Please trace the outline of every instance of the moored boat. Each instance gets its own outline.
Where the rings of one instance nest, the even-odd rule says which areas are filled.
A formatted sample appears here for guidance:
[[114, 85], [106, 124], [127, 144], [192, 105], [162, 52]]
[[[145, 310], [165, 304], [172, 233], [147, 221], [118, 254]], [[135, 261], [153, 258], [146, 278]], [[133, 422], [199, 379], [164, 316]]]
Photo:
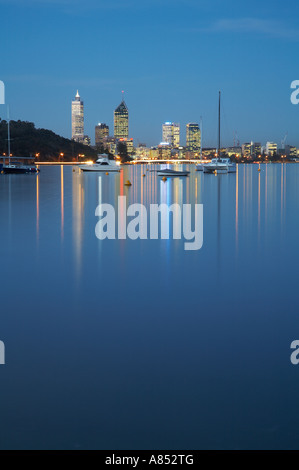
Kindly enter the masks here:
[[218, 142], [217, 157], [212, 159], [210, 163], [205, 164], [203, 167], [203, 173], [214, 173], [218, 174], [225, 173], [236, 173], [236, 164], [231, 162], [230, 158], [225, 157], [221, 157], [220, 148], [221, 150], [220, 140], [221, 134], [220, 130], [221, 116], [220, 112], [221, 104], [221, 93], [219, 90], [219, 100], [218, 123]]
[[186, 170], [174, 170], [166, 168], [167, 169], [162, 169], [157, 171], [158, 176], [163, 176], [167, 177], [176, 176], [188, 176], [190, 172]]
[[103, 172], [101, 171], [110, 172], [119, 172], [120, 170], [119, 166], [116, 164], [115, 160], [110, 160], [107, 154], [99, 154], [97, 159], [95, 163], [91, 164], [83, 164], [78, 166], [78, 168], [86, 172], [86, 171]]
[[222, 173], [235, 173], [236, 171], [236, 164], [231, 162], [230, 158], [226, 158], [220, 157], [221, 158], [216, 158], [212, 159], [210, 163], [205, 164], [203, 167], [203, 172], [206, 173], [215, 173], [213, 172]]
[[13, 162], [6, 165], [4, 164], [2, 168], [1, 172], [5, 174], [19, 174], [34, 173], [38, 173], [40, 170], [34, 164], [30, 165], [25, 165], [18, 161]]

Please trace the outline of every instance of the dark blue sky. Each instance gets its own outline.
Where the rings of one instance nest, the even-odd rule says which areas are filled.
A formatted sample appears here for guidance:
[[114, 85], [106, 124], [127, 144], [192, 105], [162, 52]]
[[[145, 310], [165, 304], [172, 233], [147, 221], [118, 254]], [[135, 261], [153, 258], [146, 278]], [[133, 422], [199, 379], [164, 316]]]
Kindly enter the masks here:
[[[85, 105], [85, 131], [94, 139], [94, 127], [97, 122], [107, 122], [113, 133], [113, 111], [121, 100], [121, 90], [125, 90], [125, 98], [130, 114], [130, 137], [153, 146], [161, 141], [161, 123], [168, 120], [181, 123], [181, 137], [184, 144], [186, 122], [198, 121], [203, 116], [204, 132], [204, 145], [215, 145], [217, 133], [217, 101], [219, 88], [223, 93], [223, 144], [231, 145], [235, 130], [241, 142], [253, 140], [264, 142], [273, 140], [279, 143], [288, 131], [287, 143], [299, 146], [299, 107], [290, 103], [290, 83], [299, 77], [299, 5], [297, 0], [240, 2], [229, 0], [109, 0], [0, 0], [1, 35], [0, 79], [6, 83], [6, 100], [11, 110], [11, 118], [33, 121], [37, 127], [45, 127], [69, 138], [71, 134], [71, 102], [78, 88]], [[0, 106], [0, 116], [5, 119], [6, 113], [4, 106]]]

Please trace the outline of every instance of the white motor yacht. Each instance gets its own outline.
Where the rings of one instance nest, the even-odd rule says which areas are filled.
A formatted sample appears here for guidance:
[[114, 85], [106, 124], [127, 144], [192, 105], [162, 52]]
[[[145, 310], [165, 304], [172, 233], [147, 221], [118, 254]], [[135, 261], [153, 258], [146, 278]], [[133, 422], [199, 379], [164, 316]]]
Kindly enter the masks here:
[[77, 167], [83, 171], [87, 171], [102, 172], [102, 171], [109, 172], [119, 172], [120, 168], [115, 161], [116, 160], [110, 160], [107, 154], [100, 154], [99, 153], [98, 158], [94, 164], [82, 164]]

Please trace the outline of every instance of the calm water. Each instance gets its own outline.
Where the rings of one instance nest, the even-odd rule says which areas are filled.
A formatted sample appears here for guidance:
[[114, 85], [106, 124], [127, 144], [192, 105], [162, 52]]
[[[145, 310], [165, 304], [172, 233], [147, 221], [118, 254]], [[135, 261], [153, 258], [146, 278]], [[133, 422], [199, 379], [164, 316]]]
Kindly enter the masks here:
[[[290, 343], [299, 337], [299, 164], [270, 164], [261, 166], [261, 173], [256, 165], [239, 165], [237, 175], [204, 175], [190, 166], [190, 178], [168, 179], [165, 183], [145, 166], [126, 166], [120, 174], [102, 175], [100, 196], [98, 174], [81, 174], [70, 167], [42, 167], [40, 175], [0, 175], [1, 257], [1, 295], [0, 338], [6, 345], [6, 366], [0, 366], [0, 448], [5, 449], [18, 448], [87, 449], [246, 449], [299, 448], [299, 368], [290, 364]], [[129, 203], [202, 203], [204, 207], [204, 245], [199, 251], [184, 251], [184, 240], [98, 240], [95, 235], [95, 210], [100, 201], [115, 204], [119, 195], [126, 195]], [[123, 186], [127, 178], [131, 180], [132, 187]]]

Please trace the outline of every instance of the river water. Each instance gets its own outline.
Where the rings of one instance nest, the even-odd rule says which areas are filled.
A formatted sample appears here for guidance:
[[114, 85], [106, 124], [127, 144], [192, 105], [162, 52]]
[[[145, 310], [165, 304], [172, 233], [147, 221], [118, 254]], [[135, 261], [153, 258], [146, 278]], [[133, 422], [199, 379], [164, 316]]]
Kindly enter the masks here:
[[[267, 164], [259, 165], [238, 165], [237, 174], [211, 175], [195, 172], [195, 165], [186, 166], [190, 171], [189, 177], [161, 180], [154, 165], [127, 165], [117, 174], [80, 173], [75, 167], [43, 166], [39, 175], [0, 175], [1, 312], [0, 317], [0, 339], [5, 343], [5, 365], [0, 365], [0, 449], [181, 449], [296, 449], [299, 441], [299, 367], [291, 364], [291, 342], [299, 338], [299, 256], [298, 245], [299, 223], [299, 164]], [[99, 218], [94, 214], [98, 205], [106, 202], [117, 209], [118, 196], [126, 196], [127, 206], [139, 202], [148, 210], [151, 204], [191, 204], [192, 212], [196, 204], [203, 204], [203, 246], [197, 250], [185, 250], [185, 239], [97, 239], [95, 229]], [[129, 179], [133, 186], [124, 186]]]

